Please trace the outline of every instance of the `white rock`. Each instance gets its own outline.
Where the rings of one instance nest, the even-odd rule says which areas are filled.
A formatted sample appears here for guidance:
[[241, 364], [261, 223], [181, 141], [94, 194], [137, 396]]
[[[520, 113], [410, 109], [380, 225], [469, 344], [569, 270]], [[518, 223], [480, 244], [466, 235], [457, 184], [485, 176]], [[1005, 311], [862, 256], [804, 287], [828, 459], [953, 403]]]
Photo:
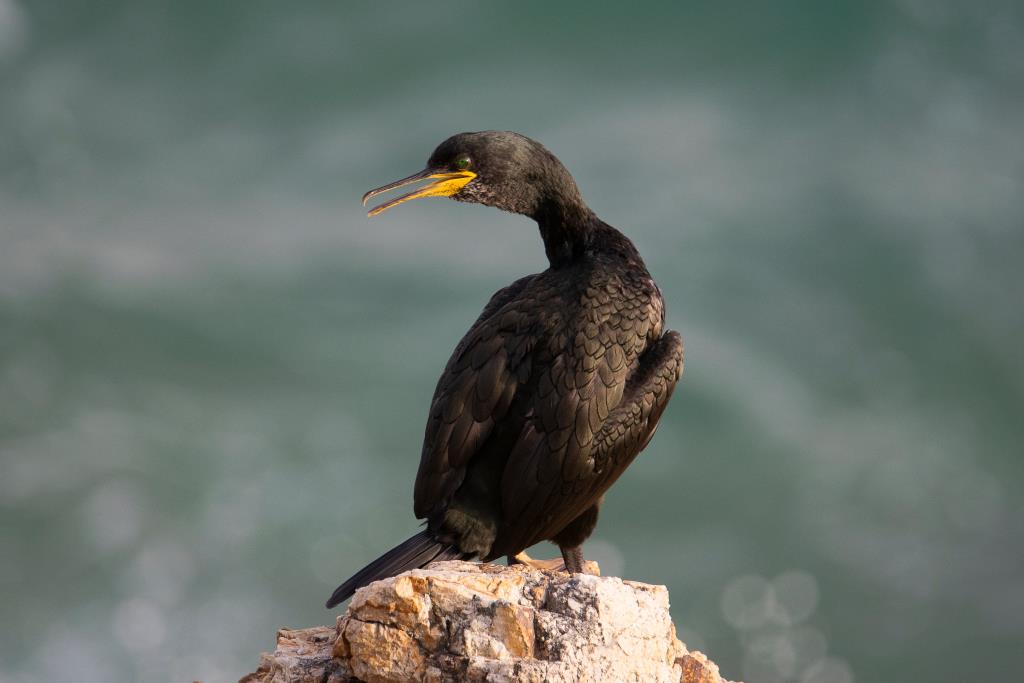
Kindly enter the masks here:
[[305, 681], [395, 683], [411, 681], [513, 683], [580, 683], [612, 681], [646, 683], [723, 683], [716, 666], [698, 652], [689, 652], [677, 638], [669, 613], [669, 596], [665, 587], [642, 584], [616, 578], [542, 571], [522, 565], [509, 567], [461, 562], [442, 562], [375, 583], [358, 591], [336, 628], [320, 627], [279, 631], [276, 652], [263, 655], [259, 669], [239, 683], [286, 683]]

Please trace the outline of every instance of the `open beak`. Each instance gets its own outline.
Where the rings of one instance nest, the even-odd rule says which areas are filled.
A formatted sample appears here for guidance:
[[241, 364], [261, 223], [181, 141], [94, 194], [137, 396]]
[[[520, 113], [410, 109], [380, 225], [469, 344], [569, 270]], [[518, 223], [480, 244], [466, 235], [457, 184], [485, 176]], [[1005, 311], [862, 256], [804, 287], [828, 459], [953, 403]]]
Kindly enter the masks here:
[[476, 177], [476, 174], [470, 171], [436, 172], [430, 169], [425, 170], [402, 179], [372, 190], [363, 195], [362, 202], [365, 207], [369, 199], [380, 194], [414, 183], [421, 180], [431, 179], [435, 182], [429, 183], [412, 192], [401, 195], [389, 201], [375, 207], [368, 212], [368, 217], [373, 217], [399, 204], [413, 199], [436, 196], [449, 197], [455, 194]]

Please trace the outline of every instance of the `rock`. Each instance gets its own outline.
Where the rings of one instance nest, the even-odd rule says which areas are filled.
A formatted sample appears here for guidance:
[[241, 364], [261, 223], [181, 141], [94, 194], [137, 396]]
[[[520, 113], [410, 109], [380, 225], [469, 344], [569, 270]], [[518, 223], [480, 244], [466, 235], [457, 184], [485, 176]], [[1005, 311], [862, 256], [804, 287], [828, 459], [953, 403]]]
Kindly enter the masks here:
[[699, 652], [689, 652], [676, 636], [669, 614], [668, 589], [614, 578], [543, 571], [520, 564], [510, 567], [462, 562], [438, 562], [425, 569], [415, 570], [360, 588], [336, 626], [279, 631], [276, 652], [262, 655], [259, 670], [242, 678], [240, 683], [342, 683], [352, 681], [371, 683], [474, 681], [493, 683], [555, 683], [612, 681], [654, 683], [729, 683], [721, 678], [716, 665]]

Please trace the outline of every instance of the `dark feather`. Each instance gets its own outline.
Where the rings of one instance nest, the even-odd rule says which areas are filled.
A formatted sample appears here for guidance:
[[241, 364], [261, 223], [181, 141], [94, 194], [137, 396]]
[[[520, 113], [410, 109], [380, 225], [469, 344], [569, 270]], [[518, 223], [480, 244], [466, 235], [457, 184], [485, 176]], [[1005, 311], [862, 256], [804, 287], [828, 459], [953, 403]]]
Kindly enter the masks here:
[[465, 555], [451, 545], [437, 541], [427, 530], [413, 536], [369, 564], [339, 586], [333, 593], [326, 603], [326, 607], [330, 609], [352, 596], [356, 590], [380, 579], [391, 577], [408, 570], [424, 567], [431, 562], [461, 558]]

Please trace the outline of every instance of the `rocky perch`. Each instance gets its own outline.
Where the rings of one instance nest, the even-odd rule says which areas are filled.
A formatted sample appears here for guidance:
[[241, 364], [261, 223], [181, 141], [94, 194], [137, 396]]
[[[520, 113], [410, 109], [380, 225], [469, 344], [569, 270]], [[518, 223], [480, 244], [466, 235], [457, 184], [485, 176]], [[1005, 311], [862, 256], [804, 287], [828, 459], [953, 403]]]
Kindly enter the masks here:
[[699, 652], [690, 652], [675, 636], [666, 588], [606, 577], [543, 571], [520, 565], [509, 567], [453, 561], [441, 562], [374, 583], [358, 591], [336, 626], [278, 631], [276, 652], [263, 654], [258, 670], [242, 678], [240, 683], [346, 683], [478, 681], [496, 683], [628, 682], [724, 683], [716, 665]]

